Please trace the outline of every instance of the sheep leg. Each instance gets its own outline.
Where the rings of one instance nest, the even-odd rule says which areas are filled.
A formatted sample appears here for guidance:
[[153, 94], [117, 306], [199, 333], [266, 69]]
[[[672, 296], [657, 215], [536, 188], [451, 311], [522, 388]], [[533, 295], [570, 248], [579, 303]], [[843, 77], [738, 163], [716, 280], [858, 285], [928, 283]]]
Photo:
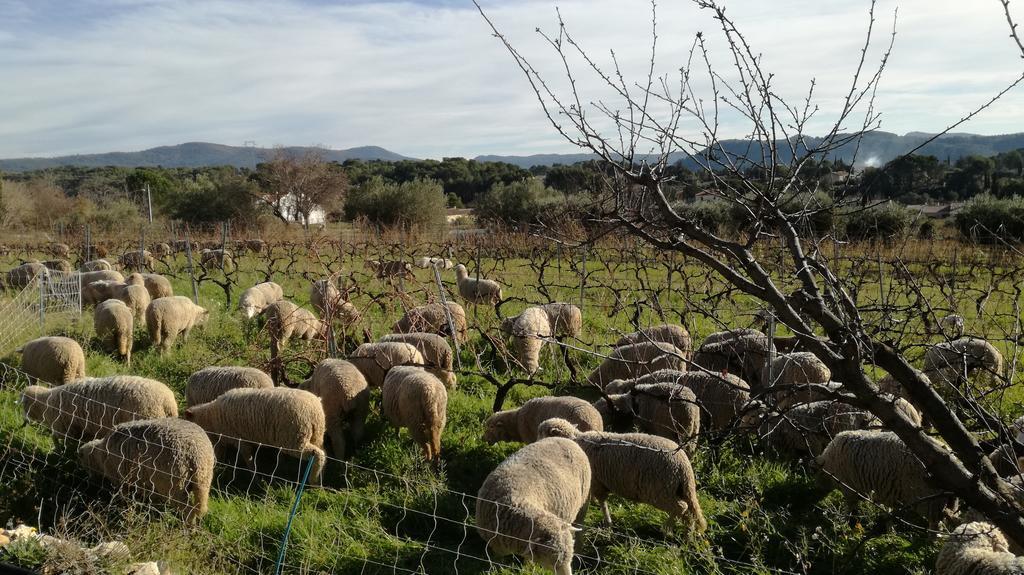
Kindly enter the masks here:
[[332, 446], [332, 452], [335, 458], [340, 460], [345, 458], [346, 445], [346, 441], [344, 429], [343, 429], [340, 424], [331, 427], [327, 432]]
[[609, 507], [607, 503], [607, 498], [600, 501], [601, 508], [604, 518], [605, 525], [610, 526], [612, 525], [612, 519]]

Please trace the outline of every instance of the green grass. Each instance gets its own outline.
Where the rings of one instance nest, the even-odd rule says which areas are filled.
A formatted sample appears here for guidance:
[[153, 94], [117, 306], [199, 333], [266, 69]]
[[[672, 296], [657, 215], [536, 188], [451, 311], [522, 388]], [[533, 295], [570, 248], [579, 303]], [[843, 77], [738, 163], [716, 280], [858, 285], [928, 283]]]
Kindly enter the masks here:
[[[600, 510], [592, 506], [577, 541], [575, 569], [585, 573], [768, 573], [778, 570], [853, 574], [922, 572], [933, 565], [936, 542], [879, 511], [865, 508], [851, 520], [837, 493], [829, 493], [798, 463], [780, 460], [735, 437], [718, 446], [701, 446], [693, 459], [709, 530], [703, 538], [684, 533], [666, 536], [659, 529], [664, 516], [653, 508], [612, 497], [613, 530], [601, 526]], [[511, 557], [493, 565], [472, 525], [475, 502], [459, 494], [474, 495], [488, 472], [519, 446], [506, 443], [490, 446], [481, 441], [481, 423], [491, 412], [495, 388], [483, 378], [465, 374], [449, 397], [448, 423], [442, 442], [443, 465], [437, 473], [427, 466], [405, 432], [397, 433], [381, 421], [375, 393], [366, 436], [348, 466], [336, 461], [328, 466], [324, 488], [308, 488], [293, 524], [284, 573], [520, 573], [520, 561]], [[22, 521], [92, 541], [113, 536], [128, 542], [138, 560], [166, 560], [180, 573], [272, 573], [294, 497], [298, 464], [261, 452], [262, 472], [276, 475], [273, 481], [221, 466], [209, 512], [197, 529], [186, 528], [170, 513], [132, 507], [102, 483], [88, 478], [70, 456], [74, 446], [59, 446], [37, 426], [23, 427], [15, 390], [26, 382], [7, 380], [0, 395], [0, 524]], [[582, 347], [598, 350], [629, 330], [635, 312], [640, 323], [683, 322], [698, 339], [725, 326], [748, 326], [758, 306], [751, 298], [723, 290], [723, 283], [691, 263], [669, 276], [666, 265], [680, 265], [664, 259], [617, 259], [607, 254], [587, 258]], [[264, 279], [267, 259], [241, 258], [230, 308], [220, 287], [208, 282], [200, 285], [200, 303], [211, 310], [210, 322], [165, 357], [148, 348], [148, 337], [139, 329], [130, 369], [103, 352], [92, 339], [92, 318], [88, 312], [78, 322], [49, 324], [46, 331], [76, 337], [86, 349], [89, 375], [133, 373], [165, 381], [183, 399], [184, 382], [193, 371], [213, 364], [268, 365], [267, 338], [243, 322], [233, 308], [242, 289]], [[364, 318], [361, 324], [375, 339], [387, 332], [406, 306], [437, 297], [431, 271], [419, 270], [403, 291], [365, 275], [355, 249], [332, 263], [330, 271], [341, 271]], [[516, 313], [530, 302], [553, 300], [580, 302], [579, 258], [553, 262], [545, 270], [547, 285], [539, 286], [536, 259], [483, 257], [481, 268], [506, 283], [505, 297], [520, 298], [502, 306], [504, 315]], [[298, 255], [290, 263], [284, 251], [271, 273], [290, 299], [308, 305], [308, 279], [327, 274], [319, 261], [297, 247]], [[1012, 289], [996, 291], [980, 314], [966, 298], [960, 308], [974, 333], [1009, 334], [1016, 299]], [[542, 379], [559, 384], [556, 392], [593, 398], [593, 393], [570, 384], [566, 367], [550, 345], [542, 357]], [[471, 330], [471, 342], [461, 350], [462, 367], [500, 373], [482, 339]], [[885, 292], [889, 302], [914, 303], [914, 296], [901, 282], [883, 281], [858, 292], [863, 302], [877, 301]], [[467, 307], [470, 323], [494, 334], [498, 321], [492, 309]], [[506, 408], [549, 392], [546, 388], [518, 386], [507, 397]], [[1008, 415], [1021, 413], [1021, 393], [1015, 389], [992, 401]], [[175, 292], [192, 294], [180, 257], [170, 268]], [[577, 351], [569, 352], [583, 378], [599, 361], [598, 357]], [[321, 347], [294, 341], [286, 356], [322, 357]], [[948, 299], [937, 281], [925, 287], [927, 297], [948, 308]], [[290, 380], [307, 377], [310, 365], [297, 360], [287, 366]], [[922, 332], [909, 307], [899, 317], [914, 323], [912, 334]], [[986, 277], [974, 277], [975, 289], [985, 289]], [[372, 258], [385, 246], [364, 246]], [[1006, 354], [1013, 350], [1006, 341], [997, 342]], [[468, 262], [476, 253], [455, 254]], [[3, 360], [18, 365], [16, 353]]]

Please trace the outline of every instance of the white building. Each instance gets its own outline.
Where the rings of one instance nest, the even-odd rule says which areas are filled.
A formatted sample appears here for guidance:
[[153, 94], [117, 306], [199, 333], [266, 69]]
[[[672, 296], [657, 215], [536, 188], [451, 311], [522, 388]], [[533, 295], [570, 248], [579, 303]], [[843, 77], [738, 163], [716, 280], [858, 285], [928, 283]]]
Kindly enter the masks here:
[[320, 206], [316, 206], [310, 212], [308, 222], [304, 222], [302, 215], [296, 208], [296, 199], [294, 194], [289, 194], [281, 198], [280, 202], [281, 212], [289, 222], [294, 222], [313, 226], [326, 224], [326, 211]]

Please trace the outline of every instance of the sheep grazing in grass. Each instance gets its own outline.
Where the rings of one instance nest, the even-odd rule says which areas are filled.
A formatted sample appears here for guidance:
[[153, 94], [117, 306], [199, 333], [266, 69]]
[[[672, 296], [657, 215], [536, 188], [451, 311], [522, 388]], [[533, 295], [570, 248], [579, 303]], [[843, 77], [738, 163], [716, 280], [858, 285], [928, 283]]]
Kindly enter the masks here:
[[1003, 373], [1004, 359], [1001, 353], [987, 341], [977, 338], [966, 337], [950, 342], [944, 342], [929, 348], [925, 354], [923, 371], [940, 390], [946, 387], [958, 387], [964, 384], [968, 376], [980, 371], [984, 374], [984, 378], [994, 382], [999, 380]]
[[558, 337], [579, 337], [582, 332], [582, 313], [579, 307], [573, 304], [561, 302], [554, 302], [539, 306], [545, 313], [548, 317], [552, 335]]
[[113, 271], [113, 267], [111, 263], [104, 259], [98, 259], [96, 260], [86, 261], [79, 266], [79, 271], [83, 272], [104, 271]]
[[84, 352], [78, 342], [71, 338], [55, 336], [48, 336], [35, 339], [23, 345], [19, 350], [22, 354], [22, 370], [35, 379], [54, 385], [62, 385], [85, 377], [86, 364]]
[[492, 444], [502, 441], [513, 441], [532, 443], [538, 439], [538, 426], [547, 419], [558, 418], [568, 421], [582, 431], [603, 431], [604, 427], [601, 413], [585, 400], [569, 396], [560, 397], [543, 397], [531, 399], [518, 408], [498, 412], [485, 419], [483, 437], [486, 442]]
[[784, 410], [796, 405], [829, 400], [833, 399], [835, 393], [843, 392], [843, 387], [840, 383], [828, 381], [823, 383], [787, 384], [779, 384], [778, 388], [768, 387], [768, 396], [774, 404], [777, 410]]
[[114, 298], [123, 301], [128, 307], [135, 319], [136, 325], [144, 328], [146, 325], [146, 311], [152, 300], [150, 294], [144, 286], [127, 284], [119, 287], [114, 290]]
[[672, 369], [662, 369], [634, 378], [613, 380], [604, 386], [605, 393], [610, 394], [617, 394], [626, 393], [630, 391], [638, 385], [652, 383], [674, 383], [682, 385], [687, 373], [705, 373], [703, 372], [689, 372]]
[[966, 327], [965, 319], [961, 316], [956, 314], [952, 314], [942, 318], [939, 322], [940, 331], [943, 336], [950, 339], [959, 338], [963, 337]]
[[436, 467], [440, 462], [441, 438], [446, 423], [447, 413], [447, 392], [442, 382], [432, 374], [419, 367], [409, 366], [396, 366], [387, 373], [382, 388], [381, 414], [394, 426], [408, 429], [414, 442], [423, 448], [425, 459]]
[[94, 326], [97, 336], [104, 348], [110, 353], [116, 353], [130, 366], [134, 337], [134, 317], [131, 310], [123, 301], [116, 299], [109, 299], [97, 305], [94, 310]]
[[152, 343], [162, 352], [168, 352], [180, 334], [182, 340], [187, 340], [189, 334], [194, 327], [205, 323], [209, 315], [209, 311], [193, 303], [189, 298], [182, 296], [173, 296], [152, 300], [146, 311], [146, 325]]
[[40, 422], [57, 436], [69, 439], [85, 441], [106, 435], [115, 425], [129, 421], [178, 416], [177, 402], [173, 392], [164, 384], [155, 380], [134, 376], [119, 375], [101, 378], [86, 378], [59, 387], [49, 388], [38, 386], [28, 386], [23, 390], [22, 401], [25, 415], [28, 420]]
[[153, 246], [153, 253], [155, 257], [162, 258], [172, 255], [173, 251], [171, 247], [168, 243], [160, 243]]
[[48, 246], [47, 253], [57, 258], [61, 258], [66, 259], [70, 256], [71, 251], [69, 246], [64, 243], [54, 243]]
[[326, 438], [330, 440], [333, 456], [341, 460], [349, 455], [362, 438], [369, 409], [369, 388], [365, 378], [359, 370], [350, 362], [338, 359], [324, 359], [316, 366], [311, 377], [299, 385], [299, 389], [308, 391], [320, 397], [325, 416], [326, 430]]
[[913, 505], [915, 510], [929, 521], [931, 528], [937, 528], [951, 499], [940, 490], [930, 485], [927, 469], [907, 446], [893, 432], [870, 430], [857, 430], [838, 433], [815, 460], [816, 466], [842, 490], [850, 506], [855, 507], [862, 495], [868, 495], [874, 502], [895, 507]]
[[935, 575], [1019, 575], [1024, 573], [1024, 558], [1009, 551], [1009, 544], [1001, 531], [992, 524], [980, 521], [967, 523], [958, 527], [949, 535], [936, 560]]
[[124, 253], [120, 256], [119, 261], [123, 269], [129, 270], [148, 269], [152, 268], [154, 261], [152, 253], [147, 250], [139, 250]]
[[245, 290], [239, 298], [238, 306], [246, 319], [251, 319], [269, 305], [283, 299], [283, 290], [281, 286], [274, 282], [263, 282], [256, 285]]
[[210, 402], [232, 389], [242, 388], [257, 389], [274, 387], [274, 382], [268, 374], [256, 368], [239, 366], [216, 366], [204, 368], [191, 374], [187, 381], [185, 391], [187, 407]]
[[380, 338], [380, 342], [398, 342], [412, 344], [423, 357], [425, 362], [425, 368], [436, 376], [444, 383], [447, 389], [455, 389], [457, 380], [454, 368], [454, 354], [446, 339], [436, 334], [418, 332], [406, 334], [388, 334]]
[[134, 285], [143, 285], [150, 294], [151, 299], [156, 299], [166, 297], [170, 297], [174, 295], [173, 289], [168, 279], [160, 274], [146, 273], [140, 273], [136, 272], [124, 279], [126, 283]]
[[662, 324], [653, 326], [631, 333], [623, 335], [613, 346], [618, 347], [646, 342], [663, 342], [671, 344], [686, 353], [685, 359], [691, 359], [693, 352], [693, 341], [688, 331], [684, 326], [669, 324]]
[[628, 393], [608, 395], [608, 399], [602, 398], [593, 403], [595, 409], [601, 414], [605, 428], [623, 432], [634, 425], [643, 432], [668, 438], [683, 445], [690, 454], [694, 452], [700, 428], [700, 411], [695, 394], [691, 389], [672, 383], [639, 384]]
[[735, 374], [748, 383], [752, 391], [760, 391], [765, 385], [764, 375], [768, 353], [768, 338], [761, 332], [750, 329], [744, 329], [714, 333], [708, 336], [693, 355], [694, 371], [701, 369], [717, 373], [730, 373]]
[[[427, 332], [453, 338], [460, 344], [466, 342], [468, 338], [468, 329], [465, 311], [460, 305], [454, 302], [447, 302], [446, 306], [440, 303], [427, 304], [409, 309], [400, 320], [393, 325], [391, 331], [395, 333]], [[449, 325], [448, 318], [449, 313], [454, 327], [454, 333]], [[444, 308], [447, 307], [447, 314]]]
[[500, 284], [494, 280], [484, 279], [478, 279], [469, 277], [468, 271], [464, 265], [460, 264], [455, 266], [456, 281], [458, 289], [459, 295], [468, 302], [475, 304], [487, 304], [494, 305], [502, 300], [502, 292]]
[[70, 274], [73, 270], [71, 263], [65, 259], [59, 259], [55, 260], [48, 260], [41, 262], [48, 270], [60, 272], [66, 274]]
[[671, 370], [660, 370], [653, 373], [630, 380], [615, 380], [605, 387], [605, 392], [610, 395], [626, 393], [640, 385], [656, 383], [668, 383], [683, 386], [693, 390], [700, 412], [700, 428], [706, 430], [725, 430], [735, 423], [750, 399], [749, 385], [733, 374], [717, 374], [700, 371], [686, 372]]
[[685, 370], [685, 362], [686, 352], [669, 343], [663, 342], [645, 342], [615, 348], [596, 370], [588, 376], [588, 382], [603, 388], [608, 383], [616, 379], [628, 379], [633, 378], [662, 369]]
[[453, 268], [453, 263], [451, 260], [439, 257], [419, 257], [414, 261], [414, 265], [419, 268], [424, 269], [433, 267], [437, 267], [438, 269], [449, 270]]
[[426, 366], [426, 360], [413, 344], [400, 342], [378, 342], [359, 345], [348, 359], [364, 375], [369, 386], [373, 388], [378, 388], [382, 386], [388, 371], [397, 366]]
[[83, 305], [95, 305], [110, 298], [121, 299], [116, 297], [122, 287], [127, 286], [123, 282], [108, 280], [99, 280], [82, 285], [82, 301]]
[[576, 442], [564, 438], [552, 437], [525, 446], [504, 460], [487, 477], [477, 494], [476, 515], [477, 531], [487, 544], [488, 551], [498, 557], [513, 554], [552, 570], [558, 575], [571, 575], [571, 564], [574, 547], [574, 533], [580, 530], [572, 525], [573, 521], [582, 521], [590, 494], [592, 474], [588, 457]]
[[764, 418], [759, 429], [759, 434], [775, 449], [780, 451], [815, 456], [820, 455], [832, 439], [840, 432], [864, 429], [878, 420], [869, 412], [839, 401], [819, 401], [797, 405], [779, 413], [775, 413]]
[[151, 498], [164, 501], [180, 510], [186, 523], [196, 523], [208, 510], [209, 493], [213, 478], [215, 462], [213, 446], [204, 430], [196, 424], [178, 418], [163, 418], [122, 423], [115, 426], [108, 436], [81, 445], [78, 450], [78, 457], [83, 466], [101, 475], [139, 498], [149, 502]]
[[215, 268], [220, 269], [226, 272], [231, 272], [235, 267], [233, 256], [229, 250], [219, 249], [203, 249], [200, 253], [200, 265], [205, 269]]
[[9, 289], [23, 289], [34, 283], [38, 280], [47, 278], [49, 275], [49, 269], [41, 263], [37, 262], [29, 262], [20, 265], [6, 272], [4, 286]]
[[794, 353], [778, 355], [771, 363], [770, 370], [771, 376], [768, 386], [789, 386], [805, 384], [826, 384], [831, 378], [831, 371], [817, 356], [809, 352], [796, 352]]
[[399, 277], [409, 279], [413, 279], [412, 267], [408, 262], [392, 261], [368, 260], [365, 264], [366, 269], [374, 272], [375, 276], [379, 279]]
[[325, 335], [325, 326], [313, 313], [287, 300], [281, 300], [270, 304], [264, 308], [260, 315], [266, 320], [266, 327], [270, 336], [272, 347], [280, 351], [289, 341], [293, 336], [306, 341], [321, 338]]
[[668, 533], [677, 520], [686, 520], [699, 532], [706, 531], [707, 524], [697, 497], [696, 480], [689, 459], [678, 444], [669, 439], [647, 434], [632, 433], [624, 434], [596, 431], [581, 432], [571, 423], [563, 419], [549, 419], [540, 425], [538, 432], [539, 438], [562, 437], [575, 441], [587, 455], [592, 469], [591, 495], [601, 505], [606, 524], [613, 523], [606, 499], [610, 493], [635, 501], [648, 504], [667, 513], [668, 517], [663, 526]]
[[512, 353], [513, 357], [527, 374], [531, 375], [538, 371], [540, 364], [540, 354], [547, 338], [553, 337], [549, 314], [540, 306], [528, 308], [516, 316], [502, 320], [501, 331], [512, 339]]
[[286, 388], [267, 388], [261, 389], [235, 388], [217, 397], [214, 401], [186, 408], [184, 418], [197, 424], [207, 432], [215, 435], [215, 451], [219, 457], [224, 457], [223, 446], [235, 447], [240, 458], [248, 468], [254, 470], [253, 446], [263, 445], [273, 447], [302, 460], [310, 456], [313, 460], [310, 477], [319, 484], [327, 456], [322, 449], [326, 425], [320, 397], [306, 391]]
[[313, 282], [310, 291], [310, 302], [324, 321], [339, 322], [346, 328], [357, 323], [361, 320], [361, 314], [351, 302], [344, 300], [342, 294], [335, 285], [333, 278], [324, 278]]

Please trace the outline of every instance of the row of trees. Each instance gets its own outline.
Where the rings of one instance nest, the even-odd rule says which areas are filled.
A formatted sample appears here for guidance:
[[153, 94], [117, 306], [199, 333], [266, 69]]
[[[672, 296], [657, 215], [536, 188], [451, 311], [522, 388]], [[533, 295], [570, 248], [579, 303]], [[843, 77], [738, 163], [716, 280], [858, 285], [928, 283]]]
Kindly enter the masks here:
[[962, 201], [984, 194], [1005, 198], [1024, 195], [1024, 150], [1015, 150], [988, 157], [976, 155], [967, 156], [952, 162], [949, 158], [944, 161], [930, 155], [910, 155], [897, 158], [881, 168], [866, 168], [860, 176], [860, 192], [871, 198], [891, 199], [910, 204], [940, 201]]

